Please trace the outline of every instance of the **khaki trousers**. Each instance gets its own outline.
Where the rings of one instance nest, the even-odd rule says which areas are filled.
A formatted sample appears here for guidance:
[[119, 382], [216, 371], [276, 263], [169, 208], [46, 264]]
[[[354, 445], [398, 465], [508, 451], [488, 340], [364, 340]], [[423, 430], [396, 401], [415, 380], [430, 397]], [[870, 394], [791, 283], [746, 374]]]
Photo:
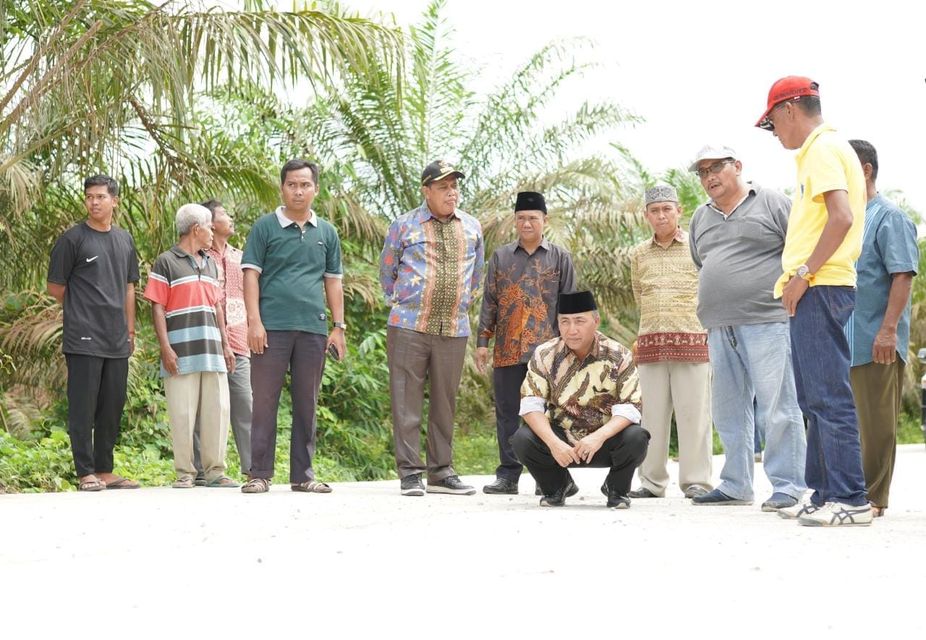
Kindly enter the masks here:
[[710, 403], [710, 363], [659, 362], [637, 365], [643, 404], [642, 425], [651, 435], [647, 456], [638, 470], [642, 486], [658, 496], [664, 496], [669, 480], [667, 468], [672, 414], [674, 410], [677, 425], [679, 452], [679, 486], [683, 492], [695, 484], [711, 490], [712, 466], [712, 445]]
[[900, 412], [905, 363], [897, 357], [894, 363], [887, 365], [872, 363], [850, 368], [850, 380], [858, 416], [862, 461], [868, 497], [872, 504], [887, 508], [896, 454], [896, 433]]
[[[390, 326], [387, 329], [387, 356], [390, 375], [390, 390], [397, 470], [400, 478], [426, 471], [428, 482], [438, 482], [455, 473], [452, 467], [452, 444], [456, 398], [461, 378], [467, 341], [467, 337], [443, 337]], [[427, 438], [427, 465], [422, 464], [420, 456], [420, 434], [426, 381], [429, 386], [429, 400]]]
[[224, 475], [229, 419], [229, 394], [226, 374], [215, 372], [198, 372], [166, 377], [164, 381], [168, 414], [170, 422], [175, 465], [178, 477], [195, 476], [196, 472], [193, 457], [194, 429], [199, 415], [202, 466], [207, 482]]

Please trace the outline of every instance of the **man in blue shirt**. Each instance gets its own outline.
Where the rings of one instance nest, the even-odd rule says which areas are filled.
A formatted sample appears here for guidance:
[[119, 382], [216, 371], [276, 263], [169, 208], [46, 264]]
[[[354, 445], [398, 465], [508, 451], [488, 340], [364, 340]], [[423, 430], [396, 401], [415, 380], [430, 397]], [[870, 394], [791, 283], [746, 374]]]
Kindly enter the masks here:
[[877, 192], [878, 159], [876, 149], [866, 140], [849, 140], [863, 167], [868, 197], [861, 255], [857, 263], [858, 280], [855, 311], [845, 327], [851, 351], [850, 379], [858, 412], [863, 468], [873, 517], [881, 516], [887, 507], [896, 451], [896, 430], [900, 409], [905, 364], [909, 343], [912, 280], [918, 268], [919, 257], [915, 226], [905, 213]]

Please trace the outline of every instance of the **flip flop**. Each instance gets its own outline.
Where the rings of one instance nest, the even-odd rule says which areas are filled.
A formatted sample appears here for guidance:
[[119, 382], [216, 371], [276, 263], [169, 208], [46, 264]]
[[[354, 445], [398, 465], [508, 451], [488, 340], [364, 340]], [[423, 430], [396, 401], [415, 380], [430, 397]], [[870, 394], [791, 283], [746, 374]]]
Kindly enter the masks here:
[[104, 483], [107, 490], [116, 489], [116, 490], [127, 489], [136, 489], [140, 488], [140, 484], [138, 482], [125, 478], [121, 478], [109, 483]]
[[91, 480], [86, 480], [79, 483], [77, 491], [94, 492], [101, 491], [106, 489], [106, 485], [100, 480], [95, 478]]
[[323, 482], [311, 481], [307, 481], [305, 482], [291, 485], [291, 490], [297, 492], [320, 493], [331, 493], [332, 489], [329, 485]]

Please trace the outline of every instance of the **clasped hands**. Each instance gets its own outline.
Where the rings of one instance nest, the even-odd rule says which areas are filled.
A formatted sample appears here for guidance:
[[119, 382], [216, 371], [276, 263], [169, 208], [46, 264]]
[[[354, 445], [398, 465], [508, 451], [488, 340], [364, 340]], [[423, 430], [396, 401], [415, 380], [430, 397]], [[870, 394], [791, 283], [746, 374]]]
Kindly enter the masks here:
[[582, 438], [574, 446], [557, 438], [557, 441], [551, 449], [551, 453], [558, 464], [562, 467], [567, 467], [571, 464], [589, 464], [604, 442], [595, 433], [591, 433]]

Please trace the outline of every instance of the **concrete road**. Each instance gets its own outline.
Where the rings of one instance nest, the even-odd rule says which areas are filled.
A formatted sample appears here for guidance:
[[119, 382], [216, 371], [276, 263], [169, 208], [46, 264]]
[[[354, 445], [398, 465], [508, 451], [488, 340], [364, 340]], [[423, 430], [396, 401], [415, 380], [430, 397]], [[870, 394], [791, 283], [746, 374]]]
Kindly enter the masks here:
[[[298, 494], [278, 485], [267, 495], [244, 495], [236, 490], [163, 488], [81, 494], [0, 495], [0, 638], [352, 638], [543, 638], [590, 635], [615, 638], [638, 632], [659, 638], [923, 637], [926, 582], [926, 448], [910, 444], [899, 451], [891, 509], [871, 527], [839, 529], [806, 528], [759, 511], [759, 504], [771, 491], [757, 464], [757, 503], [750, 507], [694, 507], [673, 484], [666, 499], [636, 500], [629, 511], [608, 511], [599, 490], [605, 470], [574, 471], [581, 492], [562, 509], [538, 509], [531, 478], [525, 474], [519, 496], [399, 496], [398, 481], [338, 484], [331, 495]], [[489, 478], [467, 477], [480, 488]], [[715, 476], [723, 459], [716, 457]]]

